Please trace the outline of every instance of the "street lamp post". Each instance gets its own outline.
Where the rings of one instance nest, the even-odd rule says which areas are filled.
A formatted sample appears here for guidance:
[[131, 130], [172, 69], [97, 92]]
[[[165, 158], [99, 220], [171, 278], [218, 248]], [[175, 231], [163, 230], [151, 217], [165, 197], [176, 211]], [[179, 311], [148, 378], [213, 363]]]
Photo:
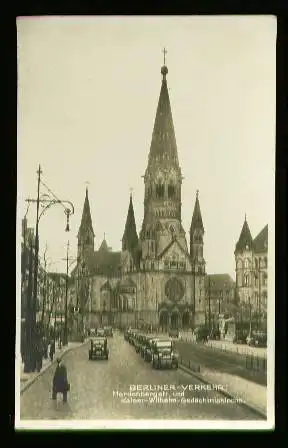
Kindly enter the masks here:
[[[67, 346], [68, 342], [68, 291], [69, 273], [69, 269], [74, 262], [78, 261], [78, 258], [69, 258], [69, 246], [70, 248], [69, 241], [67, 243], [66, 258], [61, 260], [66, 260], [66, 272], [65, 293], [65, 314], [64, 329], [63, 346]], [[69, 261], [71, 261], [70, 265]]]
[[[39, 260], [39, 222], [44, 213], [53, 205], [60, 204], [64, 207], [67, 220], [66, 227], [66, 231], [69, 231], [69, 219], [71, 214], [74, 214], [74, 205], [69, 201], [58, 199], [54, 194], [41, 180], [41, 175], [42, 173], [40, 164], [37, 171], [37, 199], [26, 199], [26, 202], [31, 203], [36, 203], [36, 215], [35, 238], [35, 244], [34, 267], [32, 300], [31, 321], [31, 344], [29, 348], [31, 352], [31, 371], [35, 371], [36, 365], [36, 357], [37, 345], [39, 342], [36, 330], [36, 319], [37, 297], [38, 270]], [[44, 185], [52, 195], [53, 199], [47, 195], [44, 196], [48, 199], [40, 198], [40, 184]], [[44, 207], [40, 214], [40, 204], [44, 206]], [[70, 208], [69, 208], [63, 204], [68, 204]]]

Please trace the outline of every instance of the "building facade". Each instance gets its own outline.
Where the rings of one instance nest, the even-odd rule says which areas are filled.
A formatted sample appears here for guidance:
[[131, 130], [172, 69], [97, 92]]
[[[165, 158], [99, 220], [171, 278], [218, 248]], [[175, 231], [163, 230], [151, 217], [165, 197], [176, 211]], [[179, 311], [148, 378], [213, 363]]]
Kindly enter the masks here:
[[236, 285], [234, 281], [229, 274], [208, 274], [205, 279], [205, 287], [206, 309], [206, 321], [207, 323], [210, 312], [211, 321], [214, 323], [218, 323], [219, 316], [223, 314], [231, 315], [234, 307], [235, 301], [235, 289]]
[[144, 216], [139, 236], [136, 229], [132, 195], [130, 199], [125, 227], [122, 239], [122, 251], [113, 252], [104, 239], [98, 250], [94, 250], [94, 235], [87, 189], [78, 237], [78, 263], [71, 275], [74, 280], [74, 301], [89, 318], [91, 325], [114, 324], [119, 326], [149, 324], [165, 327], [190, 327], [205, 322], [205, 261], [203, 252], [204, 244], [204, 228], [200, 209], [199, 196], [197, 192], [188, 241], [182, 224], [181, 213], [181, 188], [183, 179], [180, 166], [167, 84], [168, 69], [165, 64], [161, 69], [162, 81], [146, 171], [144, 177]]
[[258, 315], [262, 319], [267, 318], [267, 306], [268, 266], [268, 226], [267, 224], [253, 240], [247, 221], [245, 216], [245, 220], [241, 231], [240, 236], [235, 248], [236, 280], [236, 287], [239, 305], [245, 308], [254, 315]]

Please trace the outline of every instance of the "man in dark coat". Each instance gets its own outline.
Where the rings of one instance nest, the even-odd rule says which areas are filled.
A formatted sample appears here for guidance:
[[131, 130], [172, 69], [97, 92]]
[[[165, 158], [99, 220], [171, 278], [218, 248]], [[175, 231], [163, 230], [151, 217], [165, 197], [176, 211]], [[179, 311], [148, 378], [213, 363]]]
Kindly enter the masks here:
[[67, 393], [70, 387], [68, 382], [67, 375], [67, 371], [66, 367], [62, 362], [60, 358], [57, 358], [57, 366], [54, 375], [53, 379], [52, 394], [52, 399], [56, 401], [57, 395], [57, 393], [62, 393], [63, 395], [63, 403], [67, 402]]
[[49, 355], [51, 363], [53, 360], [53, 359], [55, 352], [55, 341], [53, 340], [51, 340], [50, 345]]

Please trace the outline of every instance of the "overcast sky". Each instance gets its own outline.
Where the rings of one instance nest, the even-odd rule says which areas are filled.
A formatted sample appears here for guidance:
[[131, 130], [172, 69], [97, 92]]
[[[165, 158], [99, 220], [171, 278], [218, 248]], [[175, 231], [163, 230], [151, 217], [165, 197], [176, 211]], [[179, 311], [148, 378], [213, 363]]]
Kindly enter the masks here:
[[[197, 188], [205, 230], [204, 251], [208, 273], [228, 273], [235, 277], [234, 249], [246, 214], [253, 238], [268, 223], [271, 231], [274, 223], [276, 19], [268, 16], [193, 17], [66, 17], [20, 18], [17, 22], [18, 44], [18, 217], [22, 218], [26, 209], [25, 199], [37, 197], [37, 166], [41, 164], [44, 181], [59, 198], [72, 201], [75, 206], [75, 214], [71, 219], [71, 233], [65, 233], [65, 217], [61, 206], [51, 207], [39, 222], [41, 255], [46, 243], [52, 264], [50, 270], [64, 271], [66, 244], [69, 237], [72, 257], [77, 255], [77, 232], [80, 223], [87, 180], [95, 238], [95, 247], [99, 248], [105, 232], [108, 244], [115, 250], [120, 250], [129, 201], [129, 194], [132, 187], [137, 230], [141, 227], [143, 216], [144, 182], [141, 176], [145, 173], [161, 83], [162, 48], [167, 47], [168, 84], [180, 164], [184, 178], [182, 190], [182, 218], [189, 245], [189, 231]], [[27, 216], [29, 225], [35, 226], [36, 205], [31, 205]]]

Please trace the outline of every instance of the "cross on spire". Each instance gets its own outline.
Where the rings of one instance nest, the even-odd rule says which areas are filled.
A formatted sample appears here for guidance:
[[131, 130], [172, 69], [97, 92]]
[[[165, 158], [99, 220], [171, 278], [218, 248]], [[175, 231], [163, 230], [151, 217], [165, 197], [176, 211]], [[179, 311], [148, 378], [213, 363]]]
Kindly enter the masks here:
[[166, 57], [167, 51], [165, 47], [164, 47], [162, 51], [164, 55], [164, 67], [166, 64]]

